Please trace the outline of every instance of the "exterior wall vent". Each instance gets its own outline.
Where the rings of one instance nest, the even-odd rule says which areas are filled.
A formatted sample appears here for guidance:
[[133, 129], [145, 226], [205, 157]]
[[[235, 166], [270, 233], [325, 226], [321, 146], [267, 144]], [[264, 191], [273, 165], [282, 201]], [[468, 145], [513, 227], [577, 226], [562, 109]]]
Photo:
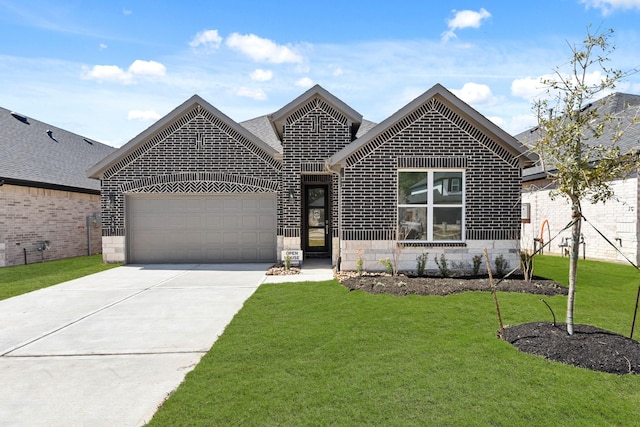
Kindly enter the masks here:
[[26, 116], [20, 114], [15, 112], [11, 112], [10, 114], [15, 118], [20, 121], [26, 124], [29, 124], [28, 119]]

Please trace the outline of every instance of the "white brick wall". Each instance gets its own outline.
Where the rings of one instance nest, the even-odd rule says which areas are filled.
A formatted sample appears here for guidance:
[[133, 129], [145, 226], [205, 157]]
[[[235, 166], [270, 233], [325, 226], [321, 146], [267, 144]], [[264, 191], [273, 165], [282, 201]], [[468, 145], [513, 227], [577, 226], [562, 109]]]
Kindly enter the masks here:
[[106, 263], [125, 263], [125, 236], [102, 236], [102, 247], [103, 261]]
[[[454, 272], [471, 273], [473, 264], [473, 256], [482, 255], [480, 273], [487, 273], [486, 264], [484, 256], [485, 247], [491, 260], [491, 266], [495, 271], [495, 256], [502, 255], [509, 265], [509, 270], [519, 266], [519, 241], [487, 241], [467, 241], [465, 247], [404, 247], [399, 250], [399, 271], [404, 272], [415, 272], [417, 265], [416, 257], [428, 252], [427, 272], [438, 274], [439, 270], [434, 258], [444, 254], [447, 262], [452, 263], [449, 267]], [[389, 258], [393, 261], [390, 256], [395, 245], [395, 241], [342, 241], [342, 249], [341, 270], [350, 271], [355, 271], [357, 259], [361, 256], [363, 260], [363, 270], [368, 271], [384, 271], [385, 267], [379, 260]]]
[[[613, 188], [616, 199], [604, 203], [592, 204], [587, 201], [582, 202], [583, 215], [590, 223], [582, 222], [582, 231], [586, 244], [586, 258], [597, 259], [620, 262], [627, 262], [618, 252], [598, 234], [590, 224], [596, 227], [608, 239], [615, 244], [622, 253], [631, 260], [638, 264], [638, 188], [637, 177], [623, 181], [618, 181], [613, 184]], [[547, 242], [559, 233], [560, 234], [544, 252], [561, 255], [561, 249], [557, 246], [561, 243], [562, 238], [571, 236], [571, 229], [560, 232], [571, 220], [570, 204], [565, 199], [557, 196], [556, 200], [550, 200], [548, 189], [523, 193], [522, 203], [531, 203], [531, 223], [522, 224], [522, 248], [533, 249], [533, 238], [539, 238], [544, 221], [546, 220], [543, 239]], [[582, 257], [583, 247], [579, 252]], [[622, 239], [616, 242], [616, 238]]]

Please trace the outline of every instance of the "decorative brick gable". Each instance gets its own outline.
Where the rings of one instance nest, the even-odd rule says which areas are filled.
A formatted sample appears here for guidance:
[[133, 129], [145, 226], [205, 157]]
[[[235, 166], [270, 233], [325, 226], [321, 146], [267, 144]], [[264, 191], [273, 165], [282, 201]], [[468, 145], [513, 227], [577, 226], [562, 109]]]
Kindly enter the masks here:
[[[287, 237], [301, 237], [301, 198], [302, 182], [327, 181], [332, 183], [330, 196], [333, 215], [332, 229], [336, 231], [338, 222], [337, 215], [338, 210], [337, 201], [338, 182], [337, 177], [329, 175], [325, 163], [328, 158], [351, 142], [351, 126], [347, 118], [320, 97], [314, 97], [287, 116], [282, 140], [283, 152], [282, 182], [283, 190], [280, 195], [279, 204], [282, 208], [279, 214], [279, 222], [280, 226], [278, 234]], [[301, 175], [317, 175], [322, 174], [328, 175], [324, 179], [308, 177], [301, 180]], [[293, 199], [288, 198], [290, 193], [294, 195]]]
[[280, 187], [280, 163], [259, 147], [202, 107], [196, 105], [150, 139], [140, 145], [108, 169], [104, 175], [102, 204], [105, 236], [124, 236], [124, 193], [226, 193], [249, 192], [277, 192]]
[[417, 167], [430, 168], [464, 168], [466, 172], [466, 214], [465, 218], [466, 240], [504, 240], [517, 239], [520, 231], [519, 214], [519, 202], [521, 173], [517, 160], [497, 143], [471, 125], [441, 102], [433, 99], [361, 148], [348, 160], [343, 179], [342, 238], [346, 240], [386, 240], [397, 225], [397, 168]]

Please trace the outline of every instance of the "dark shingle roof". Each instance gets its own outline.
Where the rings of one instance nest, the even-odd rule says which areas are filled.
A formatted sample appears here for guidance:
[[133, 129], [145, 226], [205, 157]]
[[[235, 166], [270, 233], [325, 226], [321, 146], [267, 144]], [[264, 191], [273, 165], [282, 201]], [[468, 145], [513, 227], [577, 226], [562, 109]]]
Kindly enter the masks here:
[[377, 124], [377, 123], [364, 119], [363, 119], [361, 124], [356, 134], [356, 138], [359, 138], [364, 135], [369, 131], [374, 128]]
[[256, 118], [241, 122], [239, 124], [269, 145], [277, 151], [277, 152], [282, 153], [283, 149], [282, 145], [269, 119], [268, 115], [264, 115]]
[[[615, 144], [619, 147], [623, 154], [640, 148], [640, 125], [637, 121], [640, 117], [640, 95], [636, 95], [620, 93], [614, 93], [602, 99], [587, 105], [586, 108], [597, 107], [599, 116], [611, 115], [612, 119], [605, 127], [603, 134], [600, 138], [586, 138], [582, 141], [588, 144], [602, 144], [606, 146], [611, 145], [615, 135], [622, 130], [622, 134]], [[540, 164], [523, 170], [523, 180], [528, 181], [544, 177], [544, 170]], [[538, 129], [534, 128], [516, 135], [516, 139], [527, 145], [531, 145], [539, 135]]]
[[43, 185], [95, 192], [100, 190], [100, 182], [87, 177], [86, 170], [101, 159], [116, 149], [114, 148], [59, 128], [19, 114], [13, 113], [9, 110], [0, 107], [0, 180], [32, 183], [36, 186]]

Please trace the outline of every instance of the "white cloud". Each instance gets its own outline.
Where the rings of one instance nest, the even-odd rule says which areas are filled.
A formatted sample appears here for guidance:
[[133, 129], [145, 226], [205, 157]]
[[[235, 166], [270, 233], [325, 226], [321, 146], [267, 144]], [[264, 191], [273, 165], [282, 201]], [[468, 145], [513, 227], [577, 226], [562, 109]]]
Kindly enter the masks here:
[[132, 15], [133, 13], [133, 11], [129, 9], [123, 8], [122, 12], [124, 16]]
[[208, 48], [212, 48], [216, 49], [220, 47], [222, 39], [217, 30], [212, 29], [210, 30], [205, 30], [197, 33], [194, 37], [189, 43], [190, 46], [195, 48], [200, 46], [204, 46]]
[[131, 74], [137, 75], [158, 76], [162, 76], [166, 75], [166, 67], [162, 64], [155, 61], [151, 61], [135, 60], [130, 66], [128, 70]]
[[256, 100], [266, 100], [267, 96], [265, 92], [261, 89], [255, 89], [251, 88], [241, 87], [235, 92], [237, 96], [246, 97]]
[[161, 63], [154, 61], [135, 60], [129, 67], [127, 71], [115, 65], [95, 65], [89, 69], [88, 67], [83, 67], [83, 79], [96, 80], [100, 82], [112, 82], [126, 84], [134, 83], [134, 76], [142, 76], [161, 77], [166, 75], [166, 67]]
[[132, 110], [128, 112], [127, 119], [129, 120], [152, 121], [157, 120], [161, 118], [160, 114], [153, 110]]
[[343, 75], [344, 73], [343, 69], [339, 67], [338, 67], [334, 69], [332, 74], [335, 78], [336, 77]]
[[105, 43], [101, 43], [100, 42], [99, 47], [101, 50], [109, 48], [107, 47], [109, 46], [105, 44]]
[[597, 9], [601, 9], [603, 15], [608, 15], [612, 13], [617, 10], [625, 10], [640, 9], [640, 0], [581, 0], [580, 2], [585, 5], [587, 9], [592, 8]]
[[95, 65], [90, 69], [83, 67], [83, 78], [91, 80], [96, 80], [100, 82], [116, 82], [126, 84], [132, 83], [132, 77], [131, 73], [126, 72], [120, 67], [113, 65]]
[[308, 77], [304, 77], [302, 78], [301, 78], [295, 82], [295, 85], [299, 87], [308, 88], [312, 86], [313, 86], [314, 83], [312, 79]]
[[535, 78], [527, 77], [513, 80], [511, 84], [511, 95], [522, 98], [526, 100], [531, 100], [540, 96], [546, 90], [542, 82], [542, 78], [549, 78], [552, 76], [549, 75], [541, 77]]
[[290, 47], [277, 44], [271, 40], [259, 37], [253, 34], [243, 35], [237, 33], [233, 33], [227, 38], [226, 42], [227, 46], [246, 55], [256, 62], [264, 62], [280, 64], [281, 63], [298, 63], [302, 62], [303, 58], [294, 52]]
[[250, 75], [250, 78], [255, 81], [268, 81], [272, 79], [273, 78], [273, 74], [271, 70], [255, 69], [257, 70], [253, 71]]
[[462, 88], [458, 90], [451, 88], [451, 92], [467, 103], [476, 105], [483, 104], [489, 104], [494, 103], [495, 99], [489, 86], [470, 82], [464, 84]]
[[454, 14], [454, 18], [447, 20], [448, 30], [443, 33], [442, 36], [443, 41], [447, 41], [452, 38], [456, 38], [455, 30], [469, 28], [480, 28], [482, 21], [491, 17], [491, 14], [482, 7], [479, 11], [465, 10], [459, 11], [453, 10]]

